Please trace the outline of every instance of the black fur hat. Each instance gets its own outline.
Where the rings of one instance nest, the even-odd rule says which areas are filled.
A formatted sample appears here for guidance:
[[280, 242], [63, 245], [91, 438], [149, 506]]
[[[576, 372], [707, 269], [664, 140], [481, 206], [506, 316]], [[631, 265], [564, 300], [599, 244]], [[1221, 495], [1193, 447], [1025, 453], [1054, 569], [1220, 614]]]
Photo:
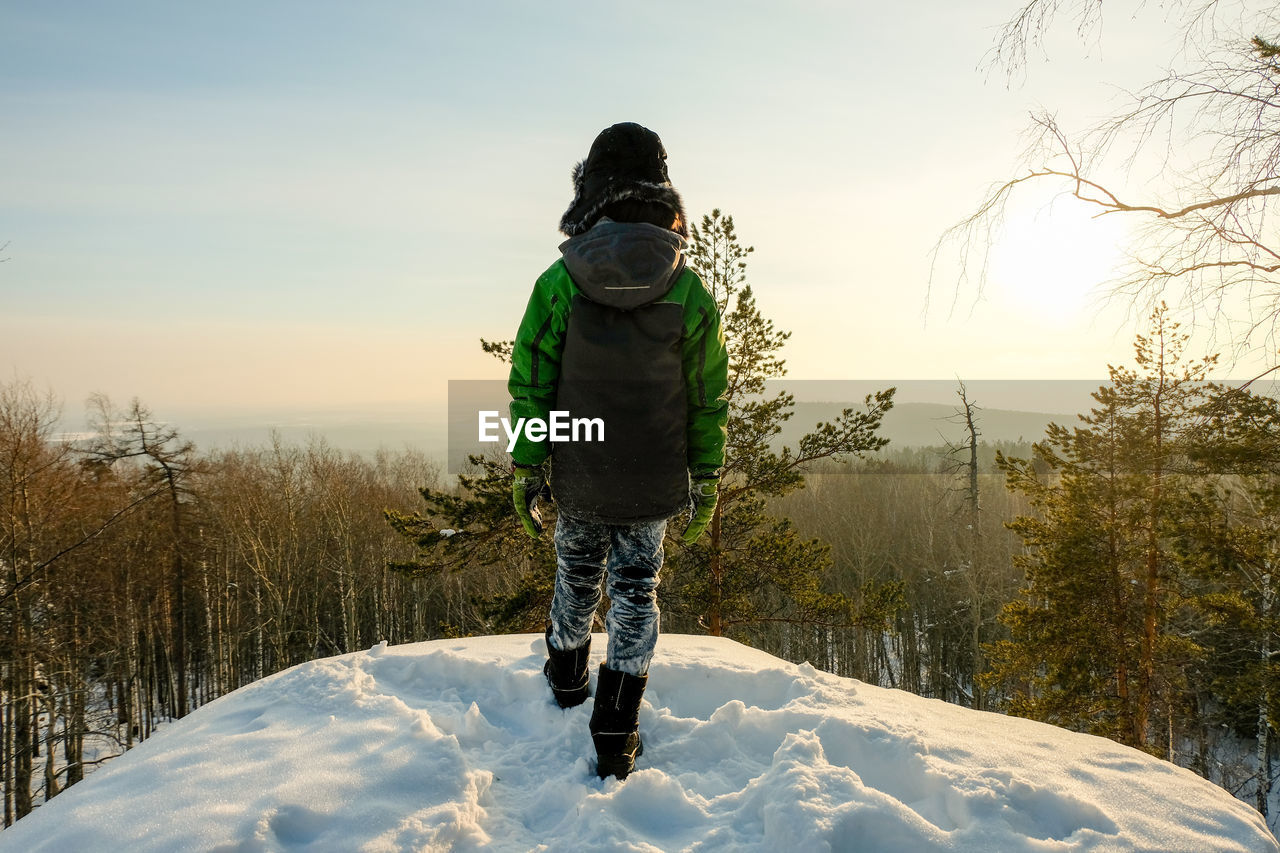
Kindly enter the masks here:
[[656, 133], [636, 123], [627, 122], [613, 125], [600, 133], [593, 143], [586, 159], [576, 164], [571, 173], [575, 193], [572, 203], [560, 221], [560, 231], [571, 237], [583, 233], [596, 223], [604, 209], [615, 202], [630, 200], [659, 203], [669, 207], [679, 222], [676, 229], [681, 236], [688, 237], [688, 226], [681, 198], [670, 182], [665, 162], [667, 155], [660, 139]]

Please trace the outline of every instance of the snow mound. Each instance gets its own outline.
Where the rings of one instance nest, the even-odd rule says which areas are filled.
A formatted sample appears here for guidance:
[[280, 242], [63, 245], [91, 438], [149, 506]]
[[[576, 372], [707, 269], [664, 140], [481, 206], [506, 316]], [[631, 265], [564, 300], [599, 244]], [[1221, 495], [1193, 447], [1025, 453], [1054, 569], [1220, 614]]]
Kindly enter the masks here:
[[[1109, 741], [1025, 720], [979, 712], [818, 672], [720, 638], [662, 635], [640, 721], [646, 751], [625, 783], [595, 777], [588, 726], [591, 703], [564, 712], [555, 706], [542, 676], [543, 637], [518, 635], [388, 646], [300, 665], [240, 689], [190, 714], [0, 833], [2, 851], [293, 851], [545, 850], [926, 851], [1280, 851], [1257, 812], [1196, 775]], [[600, 659], [606, 638], [597, 635], [593, 665]]]

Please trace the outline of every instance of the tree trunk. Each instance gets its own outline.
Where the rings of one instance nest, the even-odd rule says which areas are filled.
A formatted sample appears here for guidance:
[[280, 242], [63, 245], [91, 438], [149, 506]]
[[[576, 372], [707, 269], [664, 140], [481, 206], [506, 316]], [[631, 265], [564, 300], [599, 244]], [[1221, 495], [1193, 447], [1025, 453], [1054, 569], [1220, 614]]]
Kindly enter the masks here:
[[262, 678], [265, 673], [265, 647], [264, 629], [262, 614], [262, 596], [260, 576], [255, 573], [254, 590], [254, 655], [252, 673], [253, 681]]
[[217, 636], [214, 629], [213, 600], [210, 587], [209, 568], [207, 560], [202, 559], [200, 563], [204, 621], [204, 686], [201, 698], [201, 704], [206, 704], [221, 693], [220, 661], [217, 645]]
[[[77, 611], [73, 617], [69, 669], [72, 680], [72, 690], [67, 698], [64, 735], [64, 758], [66, 765], [65, 788], [83, 779], [83, 739], [86, 728], [86, 703], [91, 688], [89, 667], [82, 654], [85, 647], [84, 624]], [[110, 682], [107, 681], [107, 694], [110, 695]]]
[[[47, 716], [47, 723], [45, 731], [45, 755], [44, 772], [45, 802], [58, 794], [59, 790], [56, 773], [56, 734], [58, 715], [58, 703], [51, 683], [50, 688], [45, 697], [45, 712]], [[60, 700], [63, 707], [64, 731], [64, 738], [69, 738], [70, 734], [66, 711], [66, 695]]]
[[[3, 747], [4, 807], [4, 823], [6, 827], [12, 825], [14, 821], [14, 791], [13, 730], [13, 707], [12, 702], [7, 702], [0, 710], [0, 717], [4, 720], [3, 737], [0, 741]], [[8, 686], [12, 690], [12, 681], [10, 677]], [[9, 668], [11, 674], [13, 665], [11, 661]]]
[[717, 504], [710, 526], [711, 541], [709, 570], [710, 576], [710, 599], [708, 617], [708, 631], [711, 636], [722, 636], [722, 590], [723, 568], [721, 545], [721, 520], [722, 504]]
[[12, 711], [14, 776], [13, 776], [15, 820], [21, 819], [32, 810], [31, 784], [33, 772], [32, 738], [33, 734], [31, 726], [32, 712], [30, 696], [33, 686], [30, 676], [30, 656], [20, 651], [15, 657], [14, 667], [15, 673], [12, 685]]
[[174, 691], [176, 695], [176, 717], [181, 718], [188, 714], [188, 692], [186, 614], [186, 583], [181, 532], [181, 516], [179, 494], [173, 476], [169, 473], [169, 483], [171, 503], [173, 586], [171, 604], [172, 649], [170, 656], [170, 666], [174, 674]]
[[[1256, 808], [1266, 820], [1268, 816], [1268, 804], [1271, 786], [1269, 678], [1264, 678], [1262, 689], [1259, 694], [1256, 743], [1256, 753], [1258, 768], [1258, 779]], [[1262, 577], [1261, 623], [1263, 627], [1261, 649], [1261, 660], [1264, 667], [1268, 667], [1271, 653], [1269, 623], [1272, 598], [1271, 574], [1267, 571]]]
[[1154, 467], [1152, 473], [1151, 502], [1148, 511], [1148, 523], [1143, 605], [1143, 636], [1141, 644], [1138, 695], [1135, 724], [1135, 733], [1139, 739], [1137, 745], [1141, 746], [1147, 744], [1150, 712], [1155, 686], [1155, 650], [1157, 643], [1160, 580], [1159, 576], [1160, 564], [1159, 522], [1162, 496], [1162, 476], [1163, 428], [1160, 393], [1156, 394], [1154, 402], [1153, 437], [1154, 447]]

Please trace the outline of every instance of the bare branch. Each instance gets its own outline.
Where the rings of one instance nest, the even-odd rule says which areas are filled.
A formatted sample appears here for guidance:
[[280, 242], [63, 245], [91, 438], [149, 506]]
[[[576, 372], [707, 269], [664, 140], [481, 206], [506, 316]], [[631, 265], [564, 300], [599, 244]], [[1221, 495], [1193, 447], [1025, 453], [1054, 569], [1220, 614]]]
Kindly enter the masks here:
[[[1220, 332], [1238, 355], [1274, 344], [1280, 336], [1280, 246], [1268, 219], [1280, 190], [1280, 57], [1266, 39], [1216, 31], [1213, 2], [1176, 5], [1177, 14], [1185, 16], [1191, 56], [1185, 69], [1171, 72], [1131, 97], [1131, 105], [1081, 133], [1068, 135], [1049, 112], [1031, 116], [1031, 140], [1020, 162], [1023, 174], [993, 185], [972, 215], [946, 230], [934, 247], [929, 290], [943, 246], [960, 247], [956, 294], [975, 277], [979, 299], [986, 284], [993, 238], [1003, 223], [1009, 199], [1025, 185], [1046, 185], [1096, 208], [1095, 216], [1127, 215], [1136, 221], [1127, 252], [1132, 261], [1107, 283], [1110, 293], [1149, 307], [1166, 298], [1182, 313], [1207, 326], [1215, 339]], [[1026, 4], [1001, 37], [1036, 41], [1063, 3], [1050, 1]], [[1128, 184], [1137, 166], [1149, 167], [1156, 156], [1157, 178], [1141, 180], [1140, 199]], [[1273, 32], [1280, 22], [1268, 12], [1256, 21], [1259, 31]], [[1025, 61], [1006, 45], [1000, 47], [1001, 57]], [[1088, 10], [1101, 4], [1085, 0], [1077, 7]]]

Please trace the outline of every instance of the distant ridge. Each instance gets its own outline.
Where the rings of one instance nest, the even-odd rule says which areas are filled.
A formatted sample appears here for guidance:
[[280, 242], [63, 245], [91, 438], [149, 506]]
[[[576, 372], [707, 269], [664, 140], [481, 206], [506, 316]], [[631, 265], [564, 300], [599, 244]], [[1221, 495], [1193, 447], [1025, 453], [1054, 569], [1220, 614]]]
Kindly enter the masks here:
[[[879, 435], [890, 440], [890, 448], [915, 447], [941, 447], [948, 443], [961, 444], [967, 440], [963, 421], [958, 418], [955, 406], [932, 403], [904, 403], [895, 405], [885, 416]], [[1042, 438], [1049, 423], [1074, 424], [1077, 415], [1064, 413], [1051, 413], [981, 408], [975, 413], [981, 441], [994, 442], [1038, 441]], [[794, 448], [800, 436], [813, 428], [816, 423], [835, 419], [845, 407], [859, 408], [861, 403], [817, 402], [796, 402], [794, 415], [784, 426], [780, 441]]]
[[[268, 411], [230, 415], [192, 413], [170, 419], [184, 437], [195, 442], [201, 451], [243, 449], [269, 446], [275, 434], [285, 445], [304, 445], [319, 438], [335, 449], [368, 454], [383, 448], [393, 451], [408, 448], [442, 459], [451, 447], [444, 413], [371, 408], [367, 411], [274, 413]], [[956, 420], [956, 406], [938, 403], [906, 402], [896, 404], [884, 419], [880, 434], [890, 440], [890, 448], [937, 447], [964, 441], [963, 424]], [[1069, 413], [1053, 413], [981, 408], [977, 413], [981, 440], [989, 443], [1039, 440], [1050, 422], [1073, 424], [1077, 416]], [[800, 437], [821, 421], [835, 419], [845, 407], [862, 408], [862, 400], [843, 402], [796, 402], [792, 418], [786, 422], [775, 444], [795, 447]], [[69, 423], [64, 434], [69, 438], [86, 438], [82, 425], [77, 433]], [[495, 447], [476, 444], [461, 452], [478, 452]]]
[[[439, 459], [464, 460], [468, 452], [494, 452], [496, 445], [473, 441], [479, 409], [505, 411], [509, 399], [505, 380], [463, 380], [448, 382], [450, 401], [321, 406], [304, 408], [215, 409], [157, 406], [156, 415], [177, 427], [202, 450], [265, 447], [276, 435], [286, 445], [304, 445], [319, 438], [335, 449], [364, 453], [409, 448]], [[784, 389], [795, 397], [793, 416], [784, 424], [777, 443], [795, 447], [800, 437], [819, 422], [833, 420], [846, 407], [860, 409], [866, 396], [891, 386], [897, 389], [893, 408], [884, 419], [880, 435], [890, 440], [889, 449], [940, 447], [965, 441], [964, 430], [957, 417], [959, 383], [955, 380], [782, 380], [768, 382], [767, 396]], [[1105, 380], [983, 380], [964, 383], [970, 400], [976, 403], [980, 440], [988, 443], [1040, 441], [1051, 421], [1068, 426], [1077, 423], [1077, 413], [1088, 411], [1094, 403], [1090, 396]], [[80, 418], [66, 417], [62, 428], [67, 438], [84, 437], [85, 424]], [[1253, 391], [1274, 392], [1273, 385]]]

